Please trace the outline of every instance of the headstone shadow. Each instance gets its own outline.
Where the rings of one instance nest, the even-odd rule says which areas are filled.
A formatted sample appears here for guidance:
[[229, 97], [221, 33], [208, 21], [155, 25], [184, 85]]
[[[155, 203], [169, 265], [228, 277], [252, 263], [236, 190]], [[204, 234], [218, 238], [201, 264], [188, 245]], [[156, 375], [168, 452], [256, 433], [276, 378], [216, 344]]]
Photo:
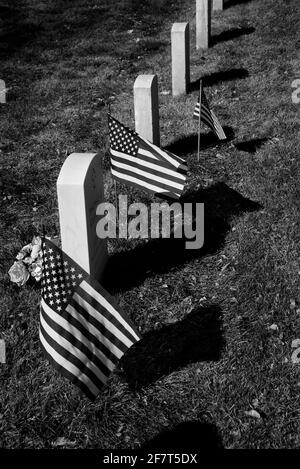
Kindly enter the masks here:
[[235, 143], [234, 146], [240, 151], [242, 151], [250, 153], [254, 153], [260, 148], [267, 142], [270, 140], [267, 136], [262, 138], [258, 138], [240, 142]]
[[[183, 157], [190, 154], [197, 152], [198, 144], [198, 134], [194, 133], [184, 137], [182, 137], [174, 141], [164, 148], [164, 149], [174, 153], [179, 156]], [[228, 126], [224, 126], [223, 129], [226, 135], [226, 140], [219, 140], [215, 134], [211, 130], [207, 133], [201, 133], [201, 151], [215, 146], [222, 146], [226, 144], [234, 138], [234, 132], [232, 128]]]
[[203, 422], [196, 420], [192, 421], [184, 422], [177, 425], [172, 428], [163, 431], [157, 435], [151, 440], [143, 445], [140, 449], [143, 451], [164, 450], [179, 452], [183, 452], [184, 450], [205, 451], [214, 449], [223, 450], [223, 443], [216, 425], [207, 422]]
[[31, 22], [25, 22], [25, 15], [20, 8], [13, 8], [5, 6], [0, 6], [0, 17], [1, 21], [0, 26], [0, 57], [4, 58], [10, 56], [14, 53], [27, 42], [36, 38], [38, 32], [42, 30], [41, 26], [38, 25]]
[[[249, 74], [247, 70], [243, 68], [237, 68], [235, 69], [231, 69], [229, 70], [216, 72], [209, 75], [205, 75], [201, 78], [203, 82], [204, 87], [208, 87], [226, 81], [248, 78]], [[200, 78], [191, 82], [189, 86], [189, 92], [199, 91], [200, 79]]]
[[212, 37], [211, 40], [211, 44], [212, 46], [222, 42], [228, 41], [237, 38], [241, 36], [246, 35], [252, 34], [255, 30], [255, 28], [253, 27], [243, 27], [239, 28], [234, 28], [230, 29]]
[[199, 249], [185, 249], [186, 238], [179, 239], [169, 238], [151, 239], [138, 245], [132, 249], [117, 252], [109, 256], [108, 263], [104, 274], [102, 283], [105, 288], [112, 293], [129, 289], [142, 283], [145, 279], [158, 273], [162, 274], [189, 261], [217, 252], [223, 246], [227, 233], [230, 229], [230, 221], [232, 216], [258, 210], [263, 207], [258, 203], [250, 200], [229, 187], [224, 182], [218, 182], [207, 188], [188, 192], [181, 198], [180, 203], [204, 203], [204, 246]]
[[236, 5], [248, 3], [252, 1], [253, 0], [225, 0], [224, 3], [224, 9], [226, 9]]
[[136, 390], [140, 389], [156, 381], [160, 378], [169, 374], [190, 364], [199, 362], [216, 361], [220, 359], [222, 350], [224, 346], [224, 341], [221, 329], [221, 310], [219, 306], [215, 305], [211, 305], [206, 307], [199, 307], [186, 316], [183, 320], [177, 322], [177, 323], [165, 326], [158, 330], [151, 331], [145, 334], [142, 339], [129, 349], [123, 357], [121, 363], [127, 381], [131, 389]]

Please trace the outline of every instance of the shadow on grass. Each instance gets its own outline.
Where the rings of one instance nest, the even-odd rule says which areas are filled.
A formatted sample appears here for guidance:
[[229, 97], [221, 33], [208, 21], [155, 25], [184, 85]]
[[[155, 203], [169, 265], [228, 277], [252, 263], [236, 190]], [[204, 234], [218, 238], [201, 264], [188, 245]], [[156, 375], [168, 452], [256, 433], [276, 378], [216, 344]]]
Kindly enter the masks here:
[[[248, 71], [242, 68], [237, 69], [233, 69], [225, 71], [216, 72], [202, 77], [203, 85], [206, 86], [212, 86], [221, 82], [235, 80], [240, 79], [244, 79], [249, 76]], [[189, 92], [199, 91], [200, 78], [190, 83], [189, 88]]]
[[255, 28], [253, 27], [249, 27], [247, 28], [234, 28], [230, 29], [212, 37], [211, 40], [211, 44], [212, 46], [222, 42], [228, 41], [241, 36], [246, 35], [252, 34], [255, 30]]
[[244, 197], [236, 191], [228, 187], [225, 183], [219, 182], [207, 188], [187, 193], [181, 198], [180, 203], [193, 203], [204, 203], [204, 246], [200, 249], [185, 249], [186, 238], [176, 239], [172, 238], [166, 239], [153, 239], [143, 243], [130, 250], [117, 252], [110, 256], [103, 280], [103, 286], [112, 292], [129, 289], [142, 283], [144, 279], [158, 273], [164, 273], [175, 267], [179, 266], [196, 258], [200, 258], [207, 254], [211, 254], [217, 251], [223, 246], [227, 233], [230, 229], [230, 221], [232, 216], [241, 214], [245, 212], [255, 211], [263, 207], [260, 204]]
[[141, 447], [141, 451], [148, 451], [158, 449], [174, 450], [174, 452], [181, 452], [184, 450], [200, 450], [223, 449], [222, 441], [217, 428], [214, 424], [197, 421], [190, 421], [181, 423], [173, 428], [163, 431]]
[[137, 390], [152, 383], [160, 378], [186, 366], [190, 364], [205, 361], [218, 361], [221, 355], [221, 351], [224, 345], [224, 341], [221, 330], [221, 310], [219, 306], [215, 305], [204, 307], [200, 307], [194, 310], [182, 320], [172, 325], [164, 326], [160, 329], [146, 333], [140, 341], [130, 348], [121, 360], [122, 366], [129, 385], [132, 389]]
[[19, 8], [13, 8], [2, 6], [0, 6], [0, 17], [2, 21], [0, 29], [0, 57], [3, 58], [9, 57], [28, 42], [36, 38], [37, 34], [43, 29], [39, 25], [32, 23], [26, 21]]
[[[186, 155], [191, 154], [197, 151], [198, 145], [198, 134], [197, 133], [184, 137], [180, 138], [169, 144], [165, 149], [178, 155], [179, 156], [183, 157]], [[211, 131], [207, 133], [203, 134], [201, 132], [201, 148], [202, 150], [216, 146], [222, 146], [226, 144], [234, 138], [234, 132], [231, 127], [225, 126], [223, 129], [227, 137], [227, 140], [219, 140], [215, 134]]]
[[235, 143], [234, 146], [240, 151], [242, 151], [250, 153], [254, 153], [260, 148], [268, 141], [269, 141], [269, 138], [265, 137], [264, 138], [250, 139], [252, 140]]
[[252, 1], [253, 0], [225, 0], [224, 5], [224, 9], [226, 9], [236, 5], [248, 3]]

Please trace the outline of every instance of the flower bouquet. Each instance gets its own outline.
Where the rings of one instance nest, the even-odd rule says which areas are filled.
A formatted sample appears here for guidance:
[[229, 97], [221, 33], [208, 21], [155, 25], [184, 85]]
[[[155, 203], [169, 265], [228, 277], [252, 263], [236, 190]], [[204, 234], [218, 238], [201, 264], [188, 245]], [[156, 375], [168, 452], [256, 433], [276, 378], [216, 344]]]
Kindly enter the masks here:
[[16, 260], [8, 272], [11, 281], [15, 283], [19, 286], [23, 286], [27, 282], [30, 277], [33, 277], [38, 283], [41, 279], [42, 275], [42, 242], [40, 236], [34, 236], [31, 243], [23, 247], [17, 255]]

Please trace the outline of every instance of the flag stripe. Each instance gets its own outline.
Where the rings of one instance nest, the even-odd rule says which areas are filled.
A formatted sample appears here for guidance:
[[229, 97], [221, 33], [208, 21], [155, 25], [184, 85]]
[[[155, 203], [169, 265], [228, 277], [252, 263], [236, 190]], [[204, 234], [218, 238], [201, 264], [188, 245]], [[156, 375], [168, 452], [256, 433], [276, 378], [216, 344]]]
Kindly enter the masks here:
[[89, 319], [91, 322], [94, 321], [94, 324], [98, 323], [99, 330], [103, 329], [105, 336], [109, 338], [112, 343], [117, 345], [119, 348], [125, 352], [126, 348], [130, 347], [133, 343], [135, 339], [132, 337], [128, 338], [126, 334], [131, 335], [124, 329], [125, 335], [118, 326], [117, 320], [113, 321], [109, 314], [104, 309], [99, 303], [86, 292], [83, 289], [74, 295], [76, 302], [88, 312], [90, 316]]
[[[186, 174], [188, 169], [185, 160], [181, 159], [182, 162], [178, 168], [174, 169], [174, 166], [164, 159], [163, 159], [159, 153], [156, 153], [156, 156], [153, 155], [153, 157], [162, 167], [171, 169], [177, 173], [180, 169], [183, 173], [178, 173], [183, 175]], [[144, 157], [142, 158], [149, 157], [150, 157], [151, 152], [149, 150], [145, 149], [143, 145], [145, 145], [146, 144], [142, 143], [138, 150], [138, 153]], [[173, 156], [175, 156], [174, 155], [166, 150], [160, 150], [164, 153], [162, 154], [167, 154]], [[152, 150], [153, 153], [156, 150]]]
[[157, 182], [162, 182], [166, 183], [170, 186], [172, 186], [176, 188], [176, 184], [179, 184], [179, 187], [182, 188], [185, 182], [185, 176], [183, 181], [181, 177], [178, 177], [178, 173], [173, 175], [170, 175], [155, 169], [146, 168], [141, 165], [138, 158], [136, 162], [132, 161], [121, 160], [123, 158], [117, 158], [112, 155], [111, 160], [112, 165], [118, 169], [123, 170], [122, 169], [130, 171], [133, 173], [146, 177], [147, 179], [154, 180]]
[[124, 179], [129, 179], [130, 177], [135, 178], [140, 181], [140, 185], [144, 186], [148, 183], [150, 189], [150, 185], [156, 188], [160, 188], [160, 192], [164, 192], [173, 191], [176, 193], [180, 193], [183, 189], [184, 185], [177, 185], [179, 184], [174, 185], [167, 180], [163, 182], [158, 181], [154, 176], [153, 178], [150, 174], [148, 175], [142, 175], [138, 172], [135, 171], [135, 168], [120, 168], [119, 166], [115, 166], [112, 161], [112, 169], [118, 173], [123, 174]]
[[220, 140], [226, 139], [226, 135], [223, 129], [214, 112], [215, 111], [211, 111], [211, 113], [216, 131], [218, 136]]
[[102, 352], [89, 341], [86, 338], [79, 330], [74, 327], [66, 320], [62, 316], [57, 314], [50, 308], [47, 305], [43, 300], [42, 305], [41, 313], [48, 324], [51, 327], [58, 333], [64, 337], [72, 344], [78, 348], [92, 361], [98, 366], [104, 374], [108, 376], [109, 372], [115, 368], [115, 365], [102, 354]]
[[[203, 90], [201, 100], [201, 121], [205, 124], [217, 135], [220, 140], [226, 139], [226, 136], [222, 127], [214, 112], [210, 108]], [[195, 107], [193, 117], [199, 120], [199, 113], [200, 109], [199, 100]]]
[[[85, 337], [85, 343], [91, 343], [99, 352], [99, 353], [103, 355], [107, 364], [107, 367], [113, 369], [115, 366], [115, 364], [118, 360], [111, 350], [98, 340], [103, 337], [99, 333], [98, 329], [92, 327], [80, 313], [79, 311], [76, 311], [76, 306], [79, 310], [80, 308], [74, 301], [75, 308], [70, 304], [68, 304], [63, 314], [63, 318], [61, 315], [61, 321], [65, 320], [68, 325], [69, 323], [69, 328], [75, 327], [76, 331], [74, 332], [80, 334]], [[42, 299], [41, 303], [43, 307], [51, 318], [54, 312]], [[85, 316], [88, 317], [87, 313]], [[72, 298], [70, 301], [72, 302]]]
[[90, 295], [91, 299], [95, 301], [102, 306], [102, 314], [106, 316], [106, 318], [110, 320], [113, 324], [119, 328], [119, 330], [126, 334], [130, 341], [133, 342], [140, 339], [138, 334], [134, 330], [129, 323], [127, 319], [126, 321], [123, 316], [118, 312], [110, 301], [102, 295], [100, 295], [97, 291], [93, 290], [93, 287], [84, 280], [81, 285], [82, 289], [84, 289], [86, 293]]
[[60, 354], [69, 361], [73, 362], [95, 385], [100, 389], [102, 384], [106, 382], [107, 378], [88, 358], [84, 353], [72, 344], [61, 335], [48, 325], [42, 314], [40, 320], [40, 327], [43, 332], [43, 336], [49, 338], [60, 347], [64, 352]]
[[[168, 193], [172, 194], [172, 191], [166, 189], [162, 187], [159, 187], [153, 184], [151, 184], [144, 179], [142, 178], [139, 179], [135, 177], [125, 173], [123, 173], [117, 170], [112, 167], [111, 169], [112, 175], [116, 177], [119, 180], [123, 182], [129, 181], [137, 187], [141, 187], [148, 190], [151, 193], [160, 193], [164, 194]], [[179, 198], [180, 194], [174, 192], [174, 198]]]
[[112, 308], [113, 314], [124, 327], [129, 331], [130, 331], [131, 337], [135, 341], [141, 340], [141, 336], [136, 328], [135, 324], [131, 321], [129, 317], [123, 313], [121, 309], [119, 309], [115, 301], [111, 295], [94, 279], [90, 277], [89, 282], [85, 282], [97, 292], [97, 297], [98, 299], [98, 294], [101, 299], [101, 304], [106, 307], [107, 304]]
[[60, 366], [64, 369], [68, 371], [73, 376], [72, 381], [77, 379], [85, 385], [90, 391], [94, 396], [99, 392], [99, 388], [82, 369], [82, 363], [78, 360], [71, 354], [70, 354], [47, 334], [40, 324], [40, 337], [42, 344], [45, 349]]
[[182, 158], [167, 151], [165, 151], [161, 149], [155, 145], [139, 136], [140, 139], [147, 145], [151, 147], [153, 151], [154, 151], [165, 160], [166, 160], [173, 166], [177, 168], [183, 164], [185, 164], [185, 160]]
[[112, 158], [112, 162], [113, 166], [120, 170], [129, 171], [134, 173], [140, 176], [147, 177], [145, 178], [150, 179], [150, 175], [152, 176], [152, 180], [153, 180], [158, 183], [167, 184], [171, 187], [177, 188], [178, 189], [182, 189], [183, 187], [183, 183], [179, 184], [179, 183], [169, 176], [166, 179], [158, 175], [162, 173], [160, 173], [156, 171], [151, 170], [151, 172], [150, 173], [138, 168], [138, 166], [136, 163], [134, 166], [122, 163]]
[[106, 335], [105, 327], [101, 327], [101, 332], [99, 329], [99, 324], [91, 317], [86, 309], [80, 305], [77, 301], [74, 300], [68, 305], [67, 310], [70, 315], [77, 318], [79, 322], [87, 328], [90, 333], [98, 337], [101, 342], [106, 349], [110, 350], [111, 354], [109, 357], [112, 362], [113, 360], [113, 356], [117, 357], [118, 360], [123, 354], [122, 346], [118, 347], [118, 345], [113, 343], [110, 334]]
[[[147, 157], [142, 149], [139, 149], [138, 155], [135, 157], [125, 154], [115, 150], [111, 150], [111, 154], [113, 155], [113, 160], [122, 162], [123, 161], [131, 163], [132, 166], [135, 165], [143, 169], [147, 168], [148, 169], [155, 174], [159, 175], [163, 174], [170, 176], [175, 180], [179, 179], [183, 181], [186, 179], [184, 175], [170, 168], [169, 164], [164, 162], [160, 162], [156, 159], [149, 162]], [[164, 168], [162, 173], [162, 163]]]
[[111, 168], [120, 173], [130, 176], [134, 177], [142, 181], [142, 184], [147, 183], [162, 189], [166, 191], [174, 191], [175, 193], [179, 193], [183, 190], [184, 186], [184, 182], [178, 181], [174, 182], [168, 177], [165, 178], [157, 176], [152, 172], [148, 172], [140, 170], [135, 166], [125, 165], [122, 163], [115, 162], [111, 157]]
[[43, 352], [46, 358], [59, 373], [66, 378], [72, 383], [76, 385], [80, 390], [92, 400], [95, 400], [96, 395], [98, 392], [95, 387], [94, 394], [93, 394], [86, 382], [88, 383], [86, 379], [83, 382], [82, 379], [81, 373], [73, 364], [68, 364], [68, 369], [59, 363], [63, 363], [66, 365], [64, 360], [47, 342], [43, 336], [40, 328], [39, 330], [39, 336]]
[[70, 327], [74, 326], [81, 335], [84, 336], [86, 342], [90, 343], [98, 350], [99, 354], [102, 354], [105, 359], [108, 368], [114, 369], [115, 364], [118, 360], [109, 348], [106, 347], [99, 339], [99, 331], [95, 328], [91, 327], [75, 308], [69, 303], [63, 314], [65, 319], [70, 326]]

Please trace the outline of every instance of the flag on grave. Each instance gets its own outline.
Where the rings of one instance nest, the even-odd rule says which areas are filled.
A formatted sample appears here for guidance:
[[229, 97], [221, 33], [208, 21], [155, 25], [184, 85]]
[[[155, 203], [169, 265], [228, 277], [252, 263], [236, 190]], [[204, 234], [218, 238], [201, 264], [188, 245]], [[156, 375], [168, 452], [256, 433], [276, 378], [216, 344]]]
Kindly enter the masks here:
[[[222, 127], [214, 112], [210, 108], [206, 97], [203, 89], [202, 88], [201, 101], [201, 113], [200, 117], [202, 122], [208, 126], [217, 136], [221, 140], [227, 139]], [[193, 118], [199, 119], [199, 96], [198, 100], [194, 110]]]
[[80, 388], [89, 398], [94, 399], [126, 350], [139, 340], [140, 336], [126, 316], [118, 310], [112, 297], [103, 289], [99, 283], [85, 272], [82, 268], [50, 241], [44, 238], [42, 243], [43, 261], [42, 294], [40, 313], [40, 329], [39, 333], [42, 347], [48, 359], [59, 372]]
[[158, 195], [162, 194], [176, 199], [180, 198], [185, 186], [187, 171], [187, 167], [183, 159], [165, 150], [161, 149], [155, 145], [144, 139], [135, 132], [122, 124], [110, 115], [108, 116], [110, 141], [111, 163], [111, 169], [112, 175], [115, 179], [143, 189], [147, 191]]

